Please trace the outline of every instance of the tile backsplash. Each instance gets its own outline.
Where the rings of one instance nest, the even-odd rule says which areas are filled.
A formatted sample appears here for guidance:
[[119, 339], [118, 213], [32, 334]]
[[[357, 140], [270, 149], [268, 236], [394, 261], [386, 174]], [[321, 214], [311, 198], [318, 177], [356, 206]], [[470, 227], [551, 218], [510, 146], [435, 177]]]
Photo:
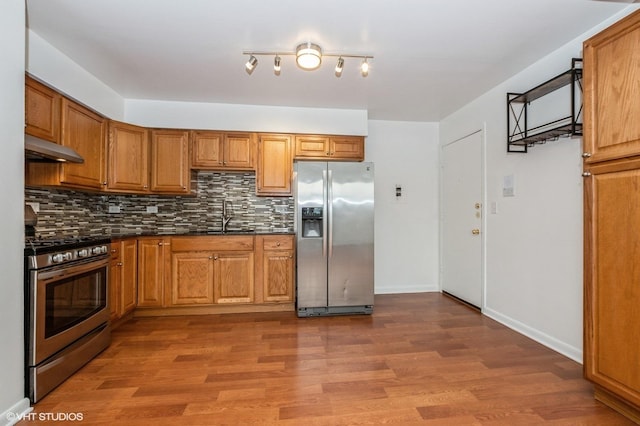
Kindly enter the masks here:
[[200, 172], [196, 175], [196, 196], [122, 195], [110, 195], [44, 188], [25, 188], [25, 203], [39, 203], [38, 221], [35, 234], [42, 237], [55, 236], [158, 233], [169, 234], [215, 231], [221, 230], [222, 205], [225, 200], [231, 203], [232, 218], [227, 227], [229, 231], [293, 232], [293, 221], [294, 201], [292, 197], [259, 197], [255, 195], [255, 173], [239, 172]]

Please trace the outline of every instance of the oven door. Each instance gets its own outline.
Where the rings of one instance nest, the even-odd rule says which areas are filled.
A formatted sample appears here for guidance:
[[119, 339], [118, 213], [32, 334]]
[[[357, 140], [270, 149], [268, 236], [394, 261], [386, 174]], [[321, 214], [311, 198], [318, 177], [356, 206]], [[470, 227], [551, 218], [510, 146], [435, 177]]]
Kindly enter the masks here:
[[28, 356], [29, 365], [34, 366], [51, 356], [98, 327], [108, 322], [109, 314], [107, 299], [107, 276], [109, 257], [98, 260], [93, 259], [84, 263], [57, 267], [49, 269], [32, 271], [30, 275], [31, 290], [29, 319], [30, 325]]

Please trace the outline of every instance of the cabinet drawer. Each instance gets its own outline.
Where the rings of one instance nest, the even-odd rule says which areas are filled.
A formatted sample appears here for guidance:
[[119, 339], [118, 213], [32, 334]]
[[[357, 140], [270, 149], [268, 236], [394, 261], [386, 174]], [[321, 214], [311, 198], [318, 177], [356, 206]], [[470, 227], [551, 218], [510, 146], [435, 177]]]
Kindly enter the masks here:
[[263, 237], [263, 248], [266, 250], [293, 250], [293, 236], [289, 235], [270, 235]]
[[184, 237], [172, 237], [172, 252], [187, 251], [210, 251], [214, 252], [219, 251], [247, 250], [252, 251], [254, 248], [254, 236], [244, 236], [231, 235], [227, 236], [206, 236]]

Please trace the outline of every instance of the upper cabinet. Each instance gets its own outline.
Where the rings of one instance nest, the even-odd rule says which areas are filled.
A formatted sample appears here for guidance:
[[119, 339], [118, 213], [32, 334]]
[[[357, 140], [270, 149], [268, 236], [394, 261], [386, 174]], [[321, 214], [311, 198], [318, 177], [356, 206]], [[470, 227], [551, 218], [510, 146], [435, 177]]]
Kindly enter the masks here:
[[311, 135], [297, 135], [295, 138], [295, 159], [304, 160], [326, 160], [337, 161], [341, 160], [352, 161], [364, 161], [364, 137], [354, 136], [333, 136]]
[[212, 131], [194, 131], [191, 133], [192, 147], [192, 168], [204, 170], [255, 170], [255, 162], [256, 140], [255, 134], [251, 133], [238, 133], [240, 132], [227, 133]]
[[151, 171], [150, 188], [153, 193], [190, 193], [189, 144], [189, 132], [185, 130], [153, 130], [151, 133]]
[[640, 79], [640, 18], [636, 12], [613, 26], [586, 41], [583, 46], [584, 66], [584, 100], [585, 106], [584, 129], [584, 145], [586, 162], [590, 163], [637, 155], [640, 151], [640, 117], [640, 97], [637, 83]]
[[[26, 185], [39, 186], [62, 186], [79, 189], [100, 190], [106, 186], [105, 136], [106, 132], [106, 122], [103, 117], [83, 106], [63, 97], [60, 102], [60, 113], [57, 118], [55, 112], [56, 101], [51, 97], [52, 102], [48, 102], [39, 95], [34, 95], [33, 90], [27, 89], [26, 107], [27, 127], [27, 132], [35, 136], [51, 135], [56, 133], [56, 126], [61, 129], [59, 141], [48, 137], [48, 139], [71, 148], [81, 155], [84, 160], [83, 164], [62, 163], [43, 163], [31, 162], [27, 163], [25, 181]], [[47, 103], [51, 106], [52, 110], [45, 113]], [[40, 112], [30, 112], [31, 107]], [[46, 116], [51, 118], [41, 118]]]
[[292, 136], [285, 134], [260, 134], [258, 145], [258, 161], [256, 175], [257, 195], [284, 196], [290, 196], [292, 193]]
[[59, 143], [60, 137], [60, 111], [61, 95], [57, 92], [26, 75], [25, 84], [25, 133], [34, 136], [57, 143]]
[[109, 125], [109, 134], [108, 147], [109, 151], [108, 172], [108, 190], [116, 192], [141, 193], [158, 193], [182, 194], [190, 192], [189, 147], [188, 131], [176, 130], [149, 130], [145, 128], [115, 121], [111, 121]]
[[149, 185], [148, 157], [149, 131], [145, 128], [115, 121], [110, 121], [109, 126], [108, 151], [108, 189], [112, 191], [124, 191], [143, 192], [148, 191]]

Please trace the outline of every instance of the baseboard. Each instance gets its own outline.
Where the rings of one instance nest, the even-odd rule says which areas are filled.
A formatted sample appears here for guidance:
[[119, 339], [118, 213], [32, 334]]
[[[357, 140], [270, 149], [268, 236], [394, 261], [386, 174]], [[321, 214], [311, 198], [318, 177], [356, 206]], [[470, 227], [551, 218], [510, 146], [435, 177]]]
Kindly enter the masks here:
[[438, 284], [434, 284], [432, 285], [417, 285], [409, 286], [405, 285], [401, 286], [375, 286], [375, 294], [392, 294], [413, 293], [436, 292], [440, 291]]
[[567, 344], [551, 336], [514, 319], [504, 315], [485, 306], [482, 312], [485, 315], [518, 332], [555, 351], [581, 364], [583, 363], [583, 354], [582, 350]]
[[30, 413], [34, 409], [30, 406], [30, 402], [28, 398], [24, 398], [2, 413], [0, 415], [0, 426], [11, 426], [23, 419], [26, 414]]

